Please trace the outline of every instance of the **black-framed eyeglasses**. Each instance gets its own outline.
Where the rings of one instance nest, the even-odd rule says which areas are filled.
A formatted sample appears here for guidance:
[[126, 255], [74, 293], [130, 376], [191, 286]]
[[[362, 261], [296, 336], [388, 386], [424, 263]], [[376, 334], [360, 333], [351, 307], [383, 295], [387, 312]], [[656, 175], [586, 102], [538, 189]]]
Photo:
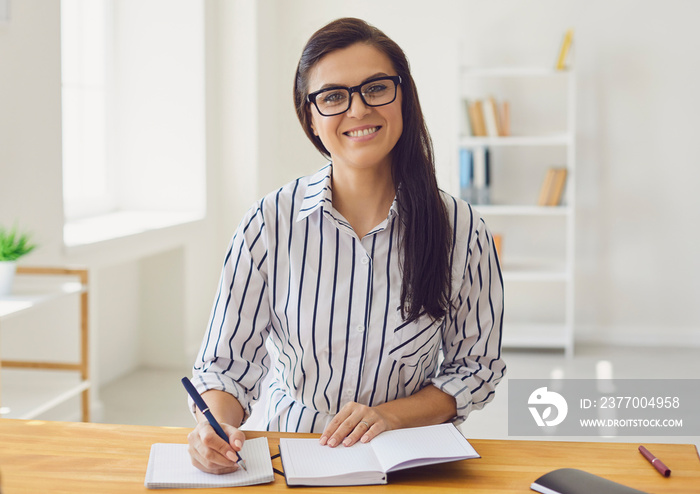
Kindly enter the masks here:
[[319, 113], [324, 116], [333, 116], [341, 114], [350, 109], [353, 93], [357, 92], [365, 105], [371, 107], [377, 107], [387, 105], [395, 101], [397, 94], [397, 87], [402, 81], [400, 76], [383, 76], [372, 79], [353, 87], [338, 86], [327, 88], [311, 93], [307, 97], [307, 102], [315, 105]]

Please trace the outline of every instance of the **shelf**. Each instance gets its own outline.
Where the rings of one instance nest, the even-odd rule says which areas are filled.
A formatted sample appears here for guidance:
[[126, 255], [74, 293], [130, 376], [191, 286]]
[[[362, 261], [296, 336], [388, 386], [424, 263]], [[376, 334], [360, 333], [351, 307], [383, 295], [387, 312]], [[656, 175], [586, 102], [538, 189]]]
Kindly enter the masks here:
[[[569, 356], [573, 355], [575, 262], [574, 255], [575, 238], [576, 102], [575, 72], [571, 70], [558, 70], [552, 67], [480, 67], [461, 65], [459, 72], [459, 106], [463, 123], [456, 140], [460, 156], [458, 185], [476, 189], [475, 198], [490, 176], [490, 197], [498, 197], [502, 203], [472, 204], [476, 211], [499, 228], [499, 233], [508, 239], [508, 253], [501, 258], [502, 278], [520, 298], [514, 306], [528, 307], [528, 317], [505, 319], [503, 333], [503, 347], [561, 349]], [[492, 126], [491, 136], [470, 136], [469, 128], [481, 128], [481, 123], [473, 126], [474, 109], [466, 107], [465, 103], [491, 97], [508, 101], [512, 109], [517, 109], [519, 119], [510, 136], [496, 136]], [[545, 166], [566, 166], [567, 173], [562, 206], [538, 206], [534, 177], [527, 173], [527, 181], [520, 182], [528, 170], [518, 168], [513, 175], [507, 167], [520, 167], [527, 164], [541, 168]], [[563, 249], [555, 248], [551, 256], [541, 255], [533, 259], [525, 256], [538, 255], [533, 249], [539, 239], [531, 239], [526, 229], [532, 225], [545, 243], [552, 239], [563, 243]], [[480, 148], [491, 148], [490, 170], [486, 169], [486, 161], [479, 152]], [[470, 170], [462, 157], [469, 157], [465, 150], [474, 151]], [[539, 184], [540, 195], [544, 186], [546, 181]], [[497, 116], [490, 113], [490, 124]]]
[[573, 136], [569, 133], [564, 132], [562, 133], [555, 133], [539, 135], [524, 136], [488, 137], [466, 136], [462, 136], [459, 141], [460, 147], [492, 146], [490, 147], [520, 146], [565, 146], [570, 145], [573, 141]]
[[[0, 359], [0, 377], [5, 378], [1, 383], [2, 399], [0, 403], [0, 416], [16, 417], [26, 419], [34, 418], [77, 396], [81, 397], [82, 421], [89, 421], [90, 409], [89, 393], [91, 385], [89, 380], [88, 309], [88, 273], [86, 269], [51, 267], [35, 267], [19, 266], [11, 295], [0, 297], [0, 323], [55, 300], [65, 299], [68, 295], [77, 295], [80, 312], [79, 338], [80, 350], [80, 359], [76, 362], [66, 362]], [[25, 395], [30, 395], [32, 403], [20, 403], [15, 401], [12, 395], [12, 388], [22, 389]], [[54, 378], [41, 378], [37, 381], [36, 376], [44, 376], [56, 374]]]
[[90, 388], [90, 382], [81, 380], [79, 372], [66, 372], [58, 373], [44, 370], [2, 369], [2, 381], [3, 405], [0, 409], [0, 418], [11, 418], [29, 420], [39, 417], [45, 412], [74, 397], [79, 397], [81, 393]]
[[0, 319], [6, 320], [27, 311], [56, 299], [75, 294], [80, 294], [86, 292], [86, 287], [78, 282], [66, 282], [57, 285], [55, 289], [49, 291], [44, 288], [38, 288], [32, 283], [27, 283], [18, 276], [15, 281], [12, 295], [0, 297]]
[[480, 213], [485, 215], [500, 216], [566, 216], [572, 213], [574, 210], [566, 205], [558, 206], [502, 205], [488, 205], [472, 204], [475, 210]]
[[503, 259], [501, 266], [504, 281], [525, 281], [529, 282], [533, 281], [550, 282], [567, 282], [572, 279], [563, 260], [559, 262], [545, 259], [529, 259], [525, 258], [519, 259]]
[[504, 323], [503, 334], [503, 346], [511, 348], [541, 348], [566, 349], [571, 344], [567, 326], [563, 324], [512, 324]]

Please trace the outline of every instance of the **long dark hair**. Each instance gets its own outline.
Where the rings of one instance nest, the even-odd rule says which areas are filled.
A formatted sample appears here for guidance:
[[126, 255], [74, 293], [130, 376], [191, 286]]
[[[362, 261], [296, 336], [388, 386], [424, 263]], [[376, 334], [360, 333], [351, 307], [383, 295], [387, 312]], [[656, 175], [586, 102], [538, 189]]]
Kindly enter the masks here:
[[401, 229], [401, 248], [403, 252], [403, 283], [401, 293], [401, 309], [403, 318], [411, 322], [425, 313], [435, 319], [444, 317], [450, 305], [451, 291], [450, 253], [452, 240], [447, 212], [440, 195], [435, 174], [432, 143], [423, 116], [408, 61], [402, 49], [380, 30], [360, 19], [342, 18], [328, 24], [312, 35], [304, 48], [297, 68], [294, 86], [294, 98], [297, 114], [304, 131], [317, 149], [325, 156], [331, 158], [321, 139], [312, 132], [310, 109], [306, 101], [309, 72], [322, 57], [331, 52], [358, 43], [365, 43], [374, 47], [386, 55], [401, 78], [402, 100], [403, 132], [392, 152], [392, 177], [395, 184]]

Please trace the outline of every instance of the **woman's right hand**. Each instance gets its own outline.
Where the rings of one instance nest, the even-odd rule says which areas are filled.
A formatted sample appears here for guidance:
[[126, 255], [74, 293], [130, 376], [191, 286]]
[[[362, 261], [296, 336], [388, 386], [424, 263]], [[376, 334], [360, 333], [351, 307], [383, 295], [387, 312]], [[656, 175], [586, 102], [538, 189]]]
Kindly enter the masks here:
[[193, 465], [204, 472], [215, 474], [221, 474], [233, 472], [240, 468], [237, 463], [238, 459], [236, 452], [240, 451], [245, 440], [245, 434], [235, 427], [221, 422], [223, 429], [229, 437], [229, 444], [219, 437], [205, 418], [198, 423], [193, 431], [189, 433], [188, 438], [189, 446], [188, 450]]

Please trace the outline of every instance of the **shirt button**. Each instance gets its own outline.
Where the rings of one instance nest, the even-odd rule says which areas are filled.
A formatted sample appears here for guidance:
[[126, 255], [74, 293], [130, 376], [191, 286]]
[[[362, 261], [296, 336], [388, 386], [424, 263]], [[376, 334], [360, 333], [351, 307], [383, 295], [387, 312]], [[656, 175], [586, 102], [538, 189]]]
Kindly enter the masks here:
[[358, 325], [356, 328], [357, 331], [359, 332], [363, 332], [365, 328], [364, 327], [363, 325]]
[[366, 256], [365, 256], [361, 259], [361, 263], [364, 265], [367, 265], [369, 262], [369, 258]]
[[352, 396], [353, 394], [353, 390], [349, 390], [351, 389], [347, 390], [345, 391], [347, 392], [345, 392], [347, 396]]

